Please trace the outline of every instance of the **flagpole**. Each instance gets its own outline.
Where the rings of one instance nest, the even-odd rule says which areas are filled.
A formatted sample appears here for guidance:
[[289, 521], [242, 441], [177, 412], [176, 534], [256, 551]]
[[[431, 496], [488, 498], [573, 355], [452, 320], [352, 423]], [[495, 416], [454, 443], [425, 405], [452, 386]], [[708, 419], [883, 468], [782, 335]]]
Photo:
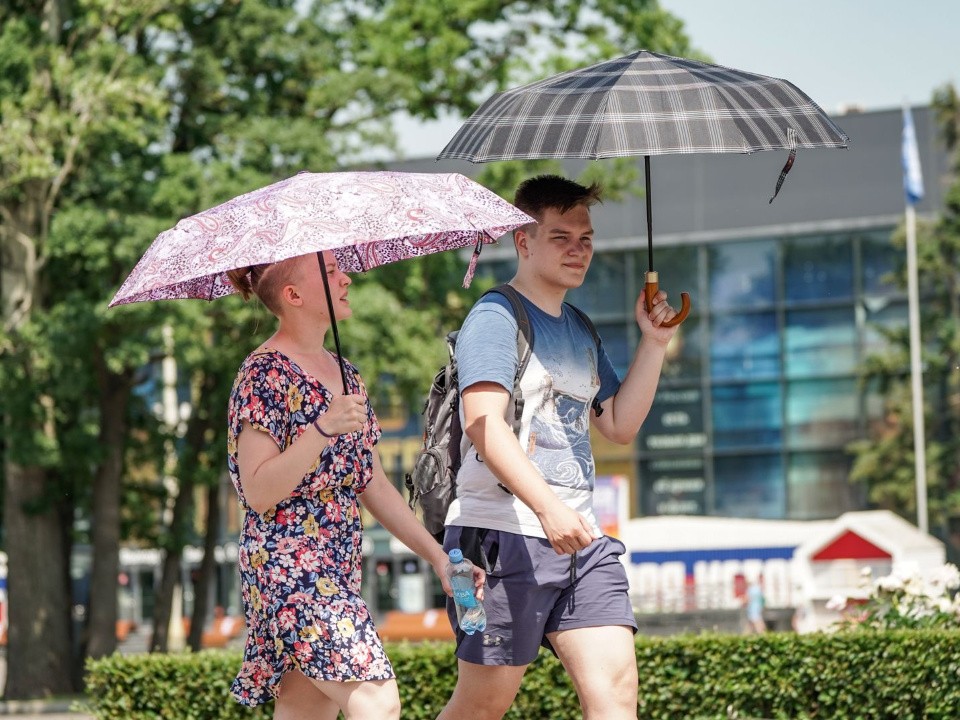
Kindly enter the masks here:
[[906, 206], [906, 237], [908, 288], [910, 357], [915, 463], [917, 519], [918, 528], [924, 533], [928, 533], [928, 522], [925, 447], [925, 428], [922, 377], [919, 304], [918, 293], [918, 275], [916, 245], [916, 215], [914, 207], [909, 202]]
[[924, 418], [918, 278], [918, 268], [916, 244], [916, 220], [915, 205], [924, 196], [923, 181], [914, 126], [909, 106], [905, 103], [903, 109], [903, 127], [901, 151], [904, 175], [904, 187], [906, 203], [906, 241], [909, 317], [909, 329], [915, 470], [917, 518], [917, 526], [924, 533], [928, 533], [928, 521]]

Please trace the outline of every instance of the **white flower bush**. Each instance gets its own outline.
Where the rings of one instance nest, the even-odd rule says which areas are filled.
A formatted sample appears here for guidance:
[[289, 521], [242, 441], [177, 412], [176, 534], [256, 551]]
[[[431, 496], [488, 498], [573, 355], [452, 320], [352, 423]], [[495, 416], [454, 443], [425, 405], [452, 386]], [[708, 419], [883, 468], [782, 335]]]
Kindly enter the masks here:
[[891, 574], [874, 580], [869, 569], [864, 571], [862, 586], [867, 599], [839, 596], [831, 599], [826, 608], [844, 613], [838, 625], [842, 628], [887, 629], [920, 628], [939, 628], [960, 629], [960, 571], [955, 565], [949, 563], [923, 574], [918, 566], [905, 564], [897, 567]]

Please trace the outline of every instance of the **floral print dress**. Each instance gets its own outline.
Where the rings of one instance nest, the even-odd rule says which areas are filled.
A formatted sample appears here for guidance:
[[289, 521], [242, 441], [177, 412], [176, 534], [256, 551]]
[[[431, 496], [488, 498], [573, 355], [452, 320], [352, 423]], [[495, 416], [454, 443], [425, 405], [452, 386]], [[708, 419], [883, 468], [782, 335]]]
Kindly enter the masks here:
[[[238, 473], [237, 441], [244, 419], [256, 430], [267, 432], [283, 451], [305, 431], [316, 432], [310, 424], [327, 410], [332, 394], [282, 352], [260, 348], [243, 362], [232, 389], [228, 409], [228, 470], [246, 514], [240, 540], [239, 561], [243, 602], [248, 631], [243, 663], [230, 691], [240, 703], [253, 706], [277, 697], [283, 673], [294, 668], [315, 679], [342, 681], [384, 680], [395, 676], [361, 594], [361, 522], [358, 499], [373, 475], [373, 449], [382, 432], [368, 400], [366, 422], [361, 432], [333, 438], [291, 495], [261, 515], [247, 505]], [[367, 395], [358, 372], [349, 362], [345, 364], [350, 393]]]

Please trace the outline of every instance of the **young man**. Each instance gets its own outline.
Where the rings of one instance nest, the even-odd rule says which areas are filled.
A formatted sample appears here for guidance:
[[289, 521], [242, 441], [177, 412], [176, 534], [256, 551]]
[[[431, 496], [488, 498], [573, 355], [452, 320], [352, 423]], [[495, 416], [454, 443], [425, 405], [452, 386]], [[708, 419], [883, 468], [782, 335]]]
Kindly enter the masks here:
[[595, 474], [589, 434], [590, 423], [611, 442], [632, 443], [653, 401], [667, 344], [676, 330], [660, 326], [676, 314], [660, 292], [649, 314], [640, 295], [634, 308], [642, 339], [622, 384], [605, 353], [577, 313], [563, 303], [567, 291], [582, 285], [594, 251], [590, 207], [600, 200], [598, 186], [586, 187], [557, 176], [538, 176], [519, 185], [514, 203], [537, 221], [514, 232], [519, 268], [510, 283], [520, 294], [533, 328], [534, 350], [521, 380], [524, 403], [519, 438], [508, 419], [514, 412], [511, 396], [517, 365], [517, 323], [507, 299], [490, 293], [472, 309], [458, 336], [456, 349], [464, 430], [472, 443], [458, 475], [458, 496], [448, 512], [444, 549], [455, 547], [487, 566], [486, 631], [468, 636], [457, 632], [458, 683], [439, 720], [499, 720], [514, 700], [527, 665], [535, 659], [541, 644], [554, 651], [572, 678], [586, 720], [636, 719], [638, 682], [633, 637], [636, 630], [625, 571], [618, 557], [626, 550], [620, 541], [601, 535], [592, 505]]

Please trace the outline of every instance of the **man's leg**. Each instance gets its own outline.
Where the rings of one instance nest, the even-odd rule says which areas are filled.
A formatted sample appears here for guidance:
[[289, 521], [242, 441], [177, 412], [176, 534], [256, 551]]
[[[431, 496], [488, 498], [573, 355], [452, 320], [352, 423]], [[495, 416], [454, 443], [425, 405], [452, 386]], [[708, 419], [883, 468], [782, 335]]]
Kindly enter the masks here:
[[633, 634], [636, 624], [628, 593], [629, 587], [624, 567], [620, 559], [626, 548], [621, 541], [603, 536], [576, 555], [576, 573], [571, 571], [568, 583], [545, 626], [547, 642], [560, 659], [571, 678], [578, 695], [585, 720], [613, 720], [636, 719], [638, 685], [635, 648]]
[[458, 680], [454, 691], [449, 701], [436, 720], [500, 720], [510, 707], [518, 691], [527, 666], [509, 666], [503, 665], [485, 666], [458, 659]]
[[617, 626], [605, 626], [561, 630], [548, 634], [548, 639], [571, 678], [579, 698], [584, 720], [636, 720], [638, 700], [638, 679], [634, 639], [632, 628]]
[[[556, 587], [542, 587], [536, 571], [546, 560], [569, 567], [569, 562], [559, 559], [546, 540], [493, 530], [484, 531], [481, 547], [489, 565], [483, 603], [487, 618], [486, 630], [467, 636], [457, 628], [455, 609], [451, 600], [447, 602], [448, 616], [457, 636], [458, 680], [449, 702], [438, 717], [443, 720], [499, 720], [506, 713], [517, 694], [526, 666], [537, 658], [544, 630], [544, 623], [560, 592]], [[447, 527], [444, 548], [471, 546], [470, 528]]]

